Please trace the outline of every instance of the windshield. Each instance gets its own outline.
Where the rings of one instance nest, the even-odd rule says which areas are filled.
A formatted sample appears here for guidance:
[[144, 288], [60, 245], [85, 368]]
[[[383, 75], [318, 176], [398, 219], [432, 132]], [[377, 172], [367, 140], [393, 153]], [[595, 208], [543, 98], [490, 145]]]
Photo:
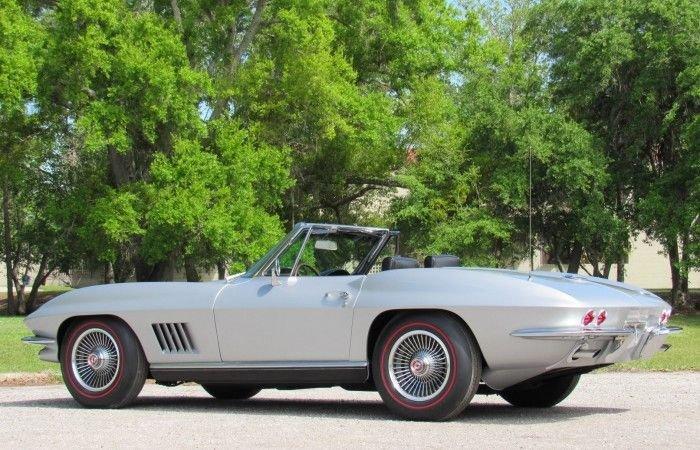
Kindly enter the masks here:
[[333, 276], [354, 274], [358, 269], [360, 265], [368, 256], [379, 240], [379, 236], [368, 234], [319, 230], [311, 233], [297, 258], [296, 275], [303, 276]]
[[311, 276], [332, 276], [356, 274], [360, 271], [366, 273], [370, 263], [369, 258], [375, 259], [378, 251], [377, 245], [383, 241], [384, 234], [332, 227], [303, 226], [299, 224], [289, 234], [244, 273], [242, 277], [252, 277], [257, 275], [270, 276], [276, 259], [280, 275]]
[[[265, 263], [282, 249], [300, 230], [296, 227], [295, 227], [276, 245], [270, 250], [253, 265], [241, 276], [244, 277], [252, 277], [262, 268]], [[302, 233], [302, 237], [303, 235], [306, 233]]]

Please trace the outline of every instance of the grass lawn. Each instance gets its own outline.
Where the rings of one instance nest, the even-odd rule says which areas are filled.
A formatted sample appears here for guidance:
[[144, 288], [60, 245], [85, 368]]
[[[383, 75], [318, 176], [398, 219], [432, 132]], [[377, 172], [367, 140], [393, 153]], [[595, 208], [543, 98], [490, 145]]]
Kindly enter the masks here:
[[[670, 336], [667, 343], [671, 344], [671, 348], [666, 352], [655, 355], [652, 359], [636, 361], [612, 366], [602, 370], [611, 371], [700, 371], [700, 314], [686, 316], [674, 316], [671, 320], [671, 325], [684, 327], [683, 333]], [[0, 373], [15, 372], [50, 372], [60, 377], [60, 370], [58, 364], [50, 363], [39, 360], [37, 356], [39, 347], [23, 344], [19, 339], [30, 334], [29, 330], [25, 328], [21, 317], [0, 317]]]
[[39, 346], [29, 345], [23, 343], [19, 340], [25, 336], [31, 335], [31, 332], [24, 326], [22, 317], [0, 317], [0, 373], [15, 372], [50, 372], [59, 376], [60, 372], [59, 365], [55, 363], [44, 362], [38, 359], [37, 355], [40, 348]]

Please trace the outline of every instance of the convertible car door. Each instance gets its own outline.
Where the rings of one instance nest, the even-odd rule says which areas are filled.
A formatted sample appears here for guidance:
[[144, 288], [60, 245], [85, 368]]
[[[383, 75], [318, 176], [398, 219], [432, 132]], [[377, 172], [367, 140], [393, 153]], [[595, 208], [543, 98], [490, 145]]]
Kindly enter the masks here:
[[273, 285], [271, 276], [262, 276], [251, 278], [240, 278], [223, 290], [216, 302], [214, 311], [221, 355], [223, 362], [315, 362], [348, 361], [350, 338], [354, 305], [366, 277], [362, 275], [343, 276], [299, 276], [278, 278], [281, 284]]

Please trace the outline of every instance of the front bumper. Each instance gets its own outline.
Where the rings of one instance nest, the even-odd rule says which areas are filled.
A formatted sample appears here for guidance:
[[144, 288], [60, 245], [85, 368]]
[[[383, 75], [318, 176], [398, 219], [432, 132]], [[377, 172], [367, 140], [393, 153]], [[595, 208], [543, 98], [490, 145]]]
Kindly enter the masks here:
[[55, 339], [48, 338], [36, 336], [28, 336], [30, 337], [26, 337], [22, 338], [22, 342], [26, 344], [42, 345], [46, 346], [47, 345], [55, 345], [56, 343]]
[[28, 344], [45, 346], [40, 350], [38, 355], [41, 360], [52, 362], [58, 362], [58, 344], [56, 340], [52, 338], [48, 338], [39, 336], [30, 336], [22, 338], [22, 342]]
[[512, 336], [526, 339], [571, 341], [572, 345], [571, 349], [561, 360], [546, 369], [551, 369], [616, 363], [638, 359], [648, 358], [660, 351], [666, 350], [669, 346], [665, 344], [668, 335], [682, 331], [680, 327], [667, 327], [662, 325], [650, 327], [645, 327], [640, 323], [633, 326], [626, 326], [622, 328], [537, 328], [517, 330], [511, 333]]

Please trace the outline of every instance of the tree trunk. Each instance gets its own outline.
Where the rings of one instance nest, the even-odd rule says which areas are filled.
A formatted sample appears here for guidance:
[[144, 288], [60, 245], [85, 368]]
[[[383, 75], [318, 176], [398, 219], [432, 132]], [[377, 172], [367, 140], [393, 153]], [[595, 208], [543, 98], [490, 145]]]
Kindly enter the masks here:
[[198, 274], [197, 269], [192, 258], [190, 257], [185, 257], [185, 270], [186, 278], [188, 282], [197, 282], [201, 281], [200, 275]]
[[[561, 260], [557, 255], [555, 258], [556, 265], [560, 273], [564, 273], [564, 269]], [[534, 264], [531, 266], [534, 267]]]
[[36, 298], [40, 287], [49, 275], [51, 271], [45, 273], [48, 262], [48, 256], [43, 253], [40, 263], [38, 271], [34, 280], [28, 297], [26, 303], [26, 312], [30, 313], [34, 311]]
[[679, 295], [678, 302], [681, 308], [687, 308], [691, 306], [689, 303], [689, 268], [690, 263], [687, 246], [688, 240], [688, 235], [684, 234], [680, 240], [681, 247], [680, 250], [680, 278]]
[[608, 261], [605, 261], [604, 264], [603, 277], [607, 279], [609, 278], [610, 273], [612, 265], [612, 263]]
[[593, 270], [592, 276], [599, 278], [604, 278], [604, 276], [600, 269], [600, 261], [597, 254], [593, 252], [588, 251], [586, 254], [588, 261], [591, 265]]
[[[623, 195], [622, 186], [619, 180], [616, 184], [616, 213], [618, 217], [623, 217], [622, 208], [623, 210]], [[616, 280], [619, 282], [624, 282], [625, 275], [624, 260], [625, 254], [619, 254], [616, 263]], [[626, 236], [628, 246], [629, 245], [630, 237], [628, 233]]]
[[167, 264], [163, 272], [162, 281], [174, 281], [176, 273], [176, 269], [177, 257], [175, 252], [171, 252], [168, 257]]
[[603, 272], [600, 271], [600, 267], [598, 267], [598, 262], [597, 260], [595, 264], [593, 264], [593, 276], [597, 278], [604, 278], [603, 276]]
[[113, 187], [117, 188], [129, 182], [130, 174], [131, 159], [129, 154], [124, 154], [120, 153], [114, 148], [108, 148], [109, 176], [110, 182]]
[[684, 306], [681, 302], [684, 300], [681, 295], [682, 288], [681, 273], [679, 266], [680, 260], [679, 255], [678, 242], [674, 237], [673, 239], [667, 239], [667, 249], [669, 256], [669, 260], [671, 272], [672, 289], [671, 290], [671, 303], [674, 308], [680, 308]]
[[113, 265], [112, 262], [105, 262], [104, 265], [104, 284], [111, 284], [115, 282], [115, 278]]
[[572, 247], [571, 256], [568, 264], [567, 271], [569, 273], [578, 273], [582, 257], [582, 244], [576, 241]]
[[151, 265], [139, 259], [135, 264], [136, 272], [136, 280], [140, 282], [151, 281], [166, 281], [169, 273], [169, 261], [162, 261]]
[[7, 298], [7, 311], [9, 315], [14, 315], [18, 312], [14, 294], [13, 277], [14, 268], [12, 262], [12, 254], [11, 250], [12, 246], [11, 233], [10, 205], [11, 203], [9, 187], [7, 185], [7, 181], [5, 178], [3, 185], [3, 202], [2, 206], [3, 212], [3, 233], [4, 255], [6, 270]]
[[680, 280], [680, 286], [678, 292], [677, 302], [676, 302], [678, 310], [684, 310], [689, 309], [690, 305], [689, 304], [689, 290], [688, 277], [681, 275]]
[[222, 280], [226, 278], [226, 265], [224, 261], [217, 261], [217, 265], [218, 279]]
[[25, 292], [25, 286], [17, 276], [14, 276], [14, 279], [16, 291], [16, 314], [23, 315], [26, 313], [26, 308], [24, 292]]
[[624, 282], [625, 276], [625, 267], [624, 258], [621, 256], [617, 258], [616, 265], [616, 280], [619, 282]]

